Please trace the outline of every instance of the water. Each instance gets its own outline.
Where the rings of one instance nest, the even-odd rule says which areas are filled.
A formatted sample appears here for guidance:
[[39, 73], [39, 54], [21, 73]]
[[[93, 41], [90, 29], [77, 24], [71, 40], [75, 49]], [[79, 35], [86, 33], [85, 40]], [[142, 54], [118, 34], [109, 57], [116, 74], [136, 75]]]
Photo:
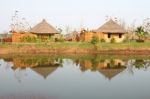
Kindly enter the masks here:
[[93, 55], [68, 55], [64, 56], [56, 55], [29, 55], [23, 56], [25, 55], [17, 55], [15, 56], [1, 56], [0, 61], [0, 99], [150, 99], [150, 58], [146, 56], [115, 56]]

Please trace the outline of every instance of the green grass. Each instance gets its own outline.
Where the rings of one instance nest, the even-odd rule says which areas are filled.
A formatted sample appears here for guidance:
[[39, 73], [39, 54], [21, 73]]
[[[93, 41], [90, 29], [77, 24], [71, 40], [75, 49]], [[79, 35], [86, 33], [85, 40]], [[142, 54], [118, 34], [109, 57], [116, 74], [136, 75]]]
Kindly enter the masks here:
[[[30, 46], [34, 46], [38, 48], [77, 48], [90, 49], [94, 48], [94, 45], [90, 44], [92, 43], [86, 42], [52, 42], [50, 43], [11, 43], [13, 44], [9, 43], [0, 43], [0, 47], [2, 48], [9, 47], [17, 47]], [[106, 50], [119, 49], [144, 49], [150, 48], [150, 42], [141, 43], [133, 42], [129, 42], [127, 43], [99, 43], [96, 45], [98, 49]]]

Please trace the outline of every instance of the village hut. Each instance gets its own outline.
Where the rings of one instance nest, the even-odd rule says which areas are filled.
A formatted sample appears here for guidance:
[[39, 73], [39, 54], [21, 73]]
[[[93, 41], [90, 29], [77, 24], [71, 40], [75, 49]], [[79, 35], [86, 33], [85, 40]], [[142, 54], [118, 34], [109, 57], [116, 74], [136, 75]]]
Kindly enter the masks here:
[[99, 28], [95, 30], [90, 31], [86, 30], [81, 30], [80, 39], [82, 41], [89, 42], [91, 41], [93, 37], [97, 37], [99, 41], [103, 41], [102, 40], [106, 42], [111, 42], [113, 40], [116, 42], [123, 42], [124, 38], [125, 40], [125, 35], [126, 31], [121, 26], [111, 19]]
[[104, 35], [99, 38], [106, 40], [104, 41], [109, 42], [111, 42], [112, 38], [113, 40], [114, 38], [115, 42], [123, 42], [123, 41], [125, 38], [125, 34], [126, 32], [123, 27], [122, 27], [114, 21], [111, 19], [99, 28], [96, 30], [96, 33]]
[[60, 33], [52, 26], [44, 19], [43, 20], [43, 21], [38, 24], [31, 29], [30, 32], [37, 35], [38, 37], [44, 40], [46, 40], [51, 37], [53, 36], [57, 36], [55, 35]]

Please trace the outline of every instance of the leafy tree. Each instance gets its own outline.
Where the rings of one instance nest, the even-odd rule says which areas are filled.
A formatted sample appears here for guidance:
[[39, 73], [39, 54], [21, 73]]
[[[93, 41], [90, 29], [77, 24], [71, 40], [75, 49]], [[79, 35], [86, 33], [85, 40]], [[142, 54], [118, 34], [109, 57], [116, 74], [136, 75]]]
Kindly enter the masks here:
[[137, 28], [135, 32], [137, 33], [135, 34], [139, 37], [139, 41], [143, 40], [143, 39], [147, 34], [147, 32], [145, 32], [143, 27], [141, 26]]

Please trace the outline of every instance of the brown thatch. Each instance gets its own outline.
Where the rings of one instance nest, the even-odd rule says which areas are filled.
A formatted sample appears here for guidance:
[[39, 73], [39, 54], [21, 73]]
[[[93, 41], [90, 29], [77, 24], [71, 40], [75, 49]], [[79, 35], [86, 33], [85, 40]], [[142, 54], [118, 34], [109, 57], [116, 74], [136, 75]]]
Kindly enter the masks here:
[[104, 75], [104, 76], [110, 80], [117, 75], [124, 71], [125, 68], [120, 68], [122, 69], [100, 69], [99, 72]]
[[43, 21], [38, 24], [30, 30], [31, 33], [44, 34], [55, 34], [59, 33], [55, 28], [48, 23], [47, 22], [44, 18]]
[[48, 67], [36, 67], [31, 69], [33, 70], [37, 73], [44, 77], [45, 79], [59, 67], [51, 66], [53, 67], [50, 66], [46, 66]]
[[95, 31], [97, 32], [108, 33], [126, 33], [126, 31], [119, 25], [111, 19], [112, 20], [110, 20], [103, 25], [99, 28]]

